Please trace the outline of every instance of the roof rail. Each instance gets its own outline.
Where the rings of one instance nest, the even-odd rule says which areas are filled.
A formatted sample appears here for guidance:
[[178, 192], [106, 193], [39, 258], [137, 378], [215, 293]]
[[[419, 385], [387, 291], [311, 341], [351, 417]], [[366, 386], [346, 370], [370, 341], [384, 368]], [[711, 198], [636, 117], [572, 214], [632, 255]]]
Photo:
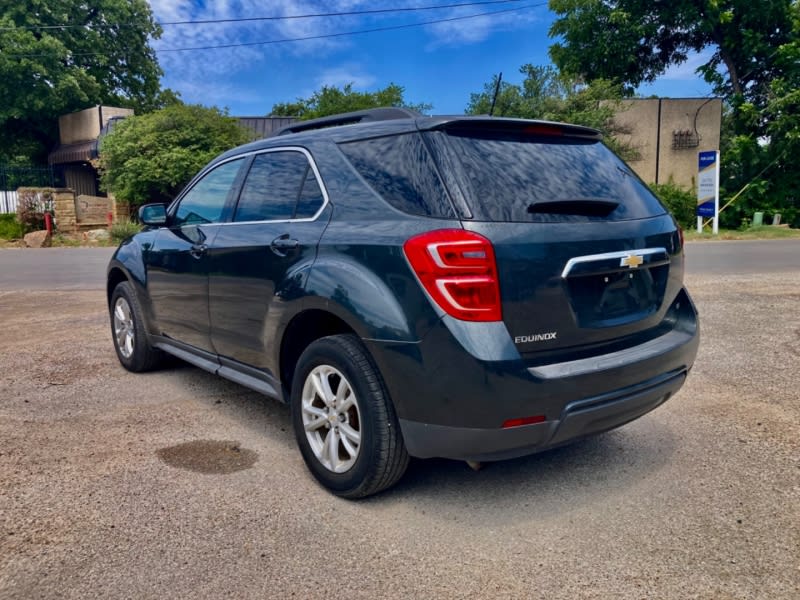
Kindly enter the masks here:
[[346, 113], [293, 123], [277, 130], [273, 135], [277, 136], [337, 126], [360, 123], [402, 119], [411, 119], [424, 116], [415, 110], [397, 107], [382, 107]]

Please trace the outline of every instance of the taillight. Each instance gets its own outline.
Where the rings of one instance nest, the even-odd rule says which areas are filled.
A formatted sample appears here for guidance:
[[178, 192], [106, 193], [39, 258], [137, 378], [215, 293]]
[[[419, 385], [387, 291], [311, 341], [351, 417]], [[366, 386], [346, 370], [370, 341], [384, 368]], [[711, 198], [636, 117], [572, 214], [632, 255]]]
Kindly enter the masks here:
[[500, 293], [494, 252], [490, 241], [478, 234], [463, 230], [449, 229], [429, 232], [415, 236], [405, 242], [404, 251], [411, 266], [428, 294], [448, 314], [464, 321], [501, 321]]

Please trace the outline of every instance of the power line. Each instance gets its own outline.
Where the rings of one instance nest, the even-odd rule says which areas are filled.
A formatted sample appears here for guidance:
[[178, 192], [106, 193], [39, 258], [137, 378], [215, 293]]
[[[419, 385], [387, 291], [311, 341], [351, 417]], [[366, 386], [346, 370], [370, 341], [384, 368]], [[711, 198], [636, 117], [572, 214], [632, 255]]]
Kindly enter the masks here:
[[429, 25], [471, 19], [481, 17], [514, 12], [547, 5], [547, 1], [509, 9], [485, 12], [408, 24], [381, 27], [345, 32], [326, 34], [321, 34], [310, 36], [253, 42], [248, 42], [203, 46], [176, 48], [155, 48], [156, 52], [173, 52], [194, 51], [265, 45], [295, 42], [340, 37], [413, 28]]
[[[153, 48], [157, 52], [174, 52], [197, 51], [278, 44], [348, 36], [413, 28], [442, 23], [459, 21], [520, 11], [545, 6], [548, 2], [540, 2], [508, 9], [489, 11], [454, 17], [419, 22], [406, 24], [380, 27], [351, 31], [291, 38], [286, 38], [253, 42], [248, 42], [190, 47], [168, 48]], [[44, 54], [6, 54], [10, 58], [40, 58], [53, 56], [54, 52]], [[80, 52], [69, 54], [73, 57], [86, 56], [101, 56], [109, 54], [104, 52]]]
[[[363, 16], [367, 15], [427, 11], [485, 5], [517, 3], [523, 0], [481, 0], [477, 1], [416, 7], [403, 7], [333, 12], [313, 13], [294, 15], [267, 16], [175, 21], [155, 22], [160, 26], [200, 25], [268, 21], [277, 21], [349, 16]], [[4, 27], [0, 27], [0, 31], [27, 30], [60, 30], [91, 27], [96, 28], [123, 27], [132, 26], [127, 23], [98, 23], [93, 25], [83, 24], [39, 25]]]
[[159, 25], [189, 25], [200, 24], [233, 23], [255, 21], [267, 21], [301, 19], [327, 17], [350, 16], [406, 12], [417, 12], [451, 8], [466, 7], [482, 5], [503, 4], [523, 1], [521, 0], [485, 0], [480, 1], [419, 7], [404, 7], [381, 9], [371, 9], [354, 11], [319, 13], [296, 15], [218, 19], [160, 22]]

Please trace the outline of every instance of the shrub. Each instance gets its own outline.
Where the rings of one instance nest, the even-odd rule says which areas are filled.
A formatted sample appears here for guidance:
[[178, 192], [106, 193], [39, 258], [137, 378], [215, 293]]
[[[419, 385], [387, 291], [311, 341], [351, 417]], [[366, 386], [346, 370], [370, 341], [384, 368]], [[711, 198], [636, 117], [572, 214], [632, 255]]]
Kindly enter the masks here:
[[8, 214], [0, 214], [0, 239], [11, 240], [21, 238], [24, 234], [22, 225], [18, 222], [15, 214], [10, 213]]
[[18, 203], [17, 210], [17, 220], [21, 225], [25, 233], [45, 229], [45, 213], [54, 214], [54, 188], [19, 188], [17, 198]]
[[129, 220], [127, 221], [120, 221], [113, 223], [110, 230], [110, 235], [113, 242], [118, 243], [139, 232], [143, 228], [137, 223]]
[[685, 229], [691, 229], [696, 223], [696, 211], [697, 203], [696, 196], [693, 192], [681, 187], [671, 180], [667, 183], [663, 184], [650, 184], [651, 189], [672, 214], [680, 226]]

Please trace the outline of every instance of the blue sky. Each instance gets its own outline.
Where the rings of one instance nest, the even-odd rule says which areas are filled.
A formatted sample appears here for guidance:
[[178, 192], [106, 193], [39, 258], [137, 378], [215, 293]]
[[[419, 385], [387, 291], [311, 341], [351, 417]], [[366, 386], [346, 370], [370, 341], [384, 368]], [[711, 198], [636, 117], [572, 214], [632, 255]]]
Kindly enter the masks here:
[[[373, 91], [394, 82], [404, 87], [406, 101], [432, 103], [434, 114], [462, 114], [472, 92], [479, 92], [492, 75], [502, 71], [505, 82], [520, 83], [519, 67], [526, 63], [549, 64], [548, 47], [552, 42], [547, 33], [554, 16], [542, 0], [518, 0], [501, 3], [413, 12], [301, 19], [178, 25], [164, 25], [164, 35], [153, 43], [164, 71], [163, 84], [179, 92], [184, 101], [228, 108], [233, 116], [267, 115], [274, 104], [308, 96], [324, 84], [341, 86], [351, 82], [356, 90]], [[456, 4], [470, 1], [466, 0], [150, 0], [157, 21], [165, 22], [263, 17]], [[692, 57], [688, 62], [670, 70], [654, 84], [640, 88], [640, 94], [673, 97], [706, 96], [711, 88], [693, 72], [703, 57]], [[227, 45], [308, 37], [445, 19], [512, 9], [519, 10], [404, 29], [302, 41], [176, 52], [167, 49]]]

